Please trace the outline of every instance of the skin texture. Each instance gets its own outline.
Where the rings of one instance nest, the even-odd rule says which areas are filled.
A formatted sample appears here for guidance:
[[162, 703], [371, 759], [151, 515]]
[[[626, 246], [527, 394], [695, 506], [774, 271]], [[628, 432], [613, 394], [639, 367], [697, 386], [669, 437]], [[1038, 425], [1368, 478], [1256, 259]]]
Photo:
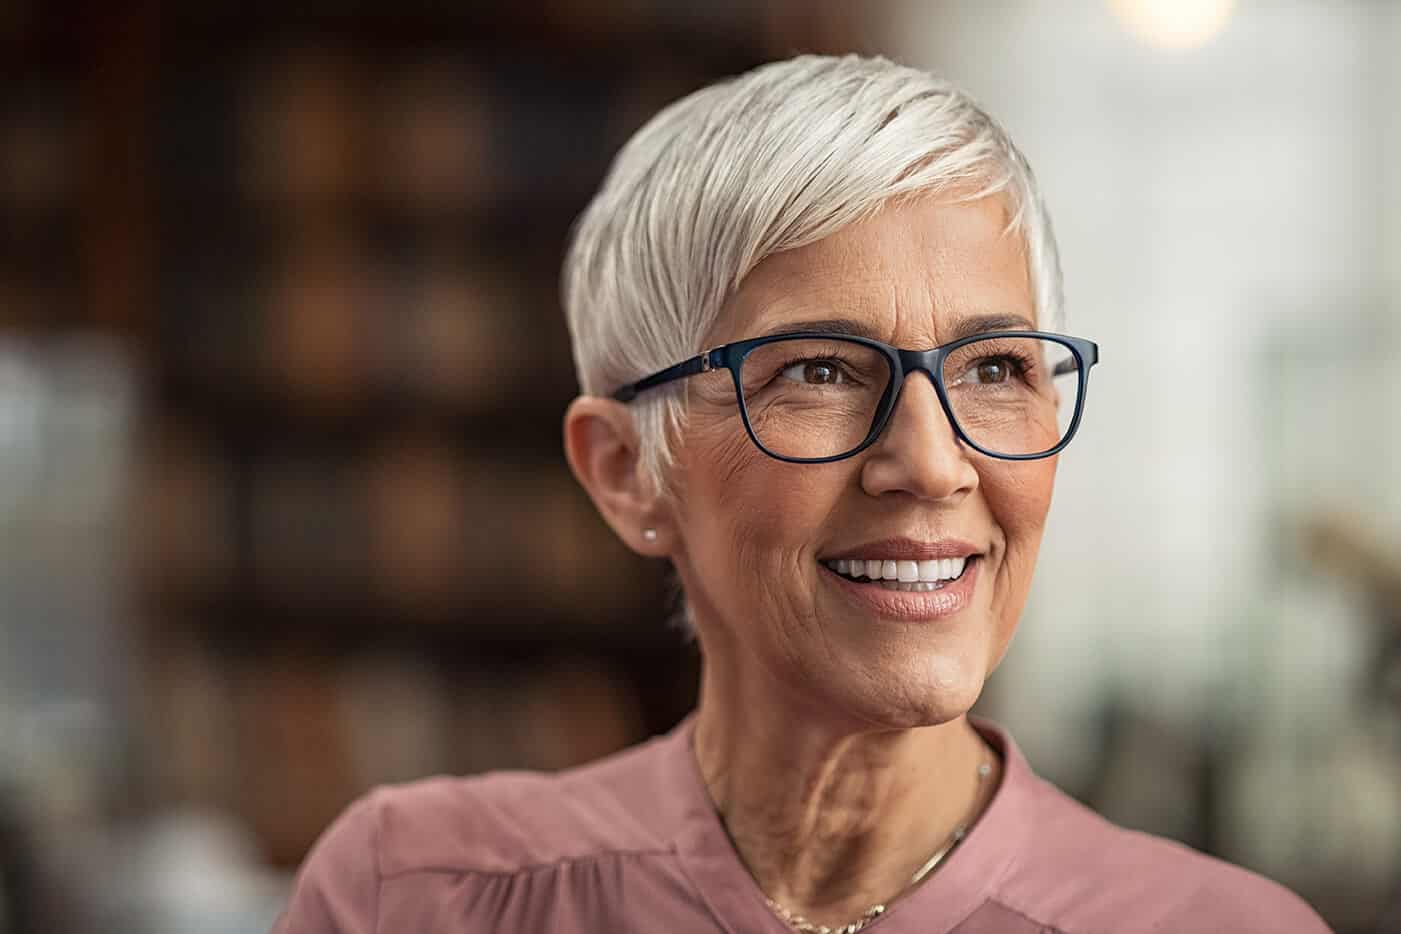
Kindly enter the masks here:
[[[909, 377], [889, 425], [875, 445], [853, 458], [825, 465], [793, 465], [764, 456], [743, 432], [728, 372], [716, 371], [690, 379], [687, 427], [677, 439], [674, 498], [652, 496], [637, 469], [637, 442], [625, 407], [611, 400], [580, 397], [566, 414], [565, 443], [572, 468], [614, 529], [637, 551], [673, 560], [693, 609], [704, 660], [695, 755], [740, 856], [769, 897], [819, 923], [842, 924], [905, 890], [910, 875], [946, 841], [955, 824], [979, 813], [997, 783], [974, 778], [978, 762], [997, 760], [964, 718], [1009, 645], [1029, 590], [1054, 483], [1056, 458], [1017, 463], [987, 458], [959, 443], [924, 373]], [[810, 320], [856, 319], [871, 336], [908, 349], [944, 344], [980, 316], [1018, 316], [1033, 328], [1035, 309], [1021, 237], [1004, 233], [1007, 203], [998, 196], [962, 203], [931, 195], [895, 205], [822, 241], [766, 259], [741, 283], [705, 343], [709, 347]], [[983, 554], [972, 603], [954, 617], [933, 623], [885, 620], [846, 596], [818, 561], [863, 543], [898, 535], [922, 541], [964, 539]], [[646, 527], [658, 530], [655, 542], [641, 538]]]

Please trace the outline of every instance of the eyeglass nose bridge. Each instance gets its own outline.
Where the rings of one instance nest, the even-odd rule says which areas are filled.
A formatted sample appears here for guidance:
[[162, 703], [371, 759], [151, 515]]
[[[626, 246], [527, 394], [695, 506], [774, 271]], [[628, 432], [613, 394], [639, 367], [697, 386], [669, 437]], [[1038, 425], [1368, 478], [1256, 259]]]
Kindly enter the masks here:
[[[894, 349], [900, 365], [899, 381], [903, 392], [903, 381], [915, 372], [922, 372], [928, 377], [938, 396], [947, 416], [953, 419], [947, 405], [942, 384], [942, 368], [945, 351], [939, 348], [927, 350], [916, 350]], [[893, 399], [892, 404], [897, 401]]]
[[929, 380], [938, 400], [940, 410], [949, 423], [958, 442], [965, 444], [969, 442], [952, 411], [943, 387], [941, 374], [944, 351], [938, 348], [927, 350], [909, 350], [893, 348], [899, 363], [898, 377], [892, 384], [892, 390], [878, 434], [883, 434], [888, 428], [906, 381], [914, 373], [923, 372]]
[[899, 361], [903, 377], [908, 377], [911, 373], [923, 371], [937, 387], [940, 379], [936, 372], [942, 365], [943, 351], [937, 348], [928, 350], [915, 350], [895, 349]]

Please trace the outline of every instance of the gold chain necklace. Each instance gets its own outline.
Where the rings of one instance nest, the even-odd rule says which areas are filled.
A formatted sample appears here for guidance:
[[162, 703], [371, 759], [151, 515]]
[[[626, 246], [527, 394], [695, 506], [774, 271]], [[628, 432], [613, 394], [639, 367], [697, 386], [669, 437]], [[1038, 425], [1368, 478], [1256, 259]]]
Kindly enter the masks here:
[[[820, 925], [792, 912], [766, 895], [765, 900], [770, 910], [798, 934], [856, 934], [887, 910], [885, 904], [879, 903], [871, 907], [857, 920], [835, 927]], [[943, 859], [968, 833], [970, 820], [965, 820], [957, 825], [944, 845], [918, 869], [902, 892], [916, 885], [931, 873]], [[989, 763], [983, 762], [976, 768], [980, 791], [975, 796], [974, 811], [982, 797], [981, 786], [993, 770]]]

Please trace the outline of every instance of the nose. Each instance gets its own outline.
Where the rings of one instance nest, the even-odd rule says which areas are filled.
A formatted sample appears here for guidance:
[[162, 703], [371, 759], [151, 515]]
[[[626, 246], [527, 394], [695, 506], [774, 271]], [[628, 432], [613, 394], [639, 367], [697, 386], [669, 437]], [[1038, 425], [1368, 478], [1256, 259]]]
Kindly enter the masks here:
[[893, 492], [906, 492], [921, 499], [942, 500], [961, 498], [977, 488], [979, 476], [941, 405], [931, 378], [922, 371], [907, 375], [894, 410], [881, 435], [871, 448], [862, 468], [861, 479], [863, 488], [871, 495]]

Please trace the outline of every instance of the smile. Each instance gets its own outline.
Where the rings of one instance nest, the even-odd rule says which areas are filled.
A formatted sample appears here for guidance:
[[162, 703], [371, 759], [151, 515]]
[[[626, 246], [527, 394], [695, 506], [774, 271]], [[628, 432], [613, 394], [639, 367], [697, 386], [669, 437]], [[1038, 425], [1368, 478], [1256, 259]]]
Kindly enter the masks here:
[[859, 559], [839, 559], [822, 561], [823, 566], [843, 577], [857, 582], [878, 584], [885, 590], [908, 592], [926, 592], [938, 590], [962, 577], [965, 570], [976, 560], [976, 556], [925, 560]]

